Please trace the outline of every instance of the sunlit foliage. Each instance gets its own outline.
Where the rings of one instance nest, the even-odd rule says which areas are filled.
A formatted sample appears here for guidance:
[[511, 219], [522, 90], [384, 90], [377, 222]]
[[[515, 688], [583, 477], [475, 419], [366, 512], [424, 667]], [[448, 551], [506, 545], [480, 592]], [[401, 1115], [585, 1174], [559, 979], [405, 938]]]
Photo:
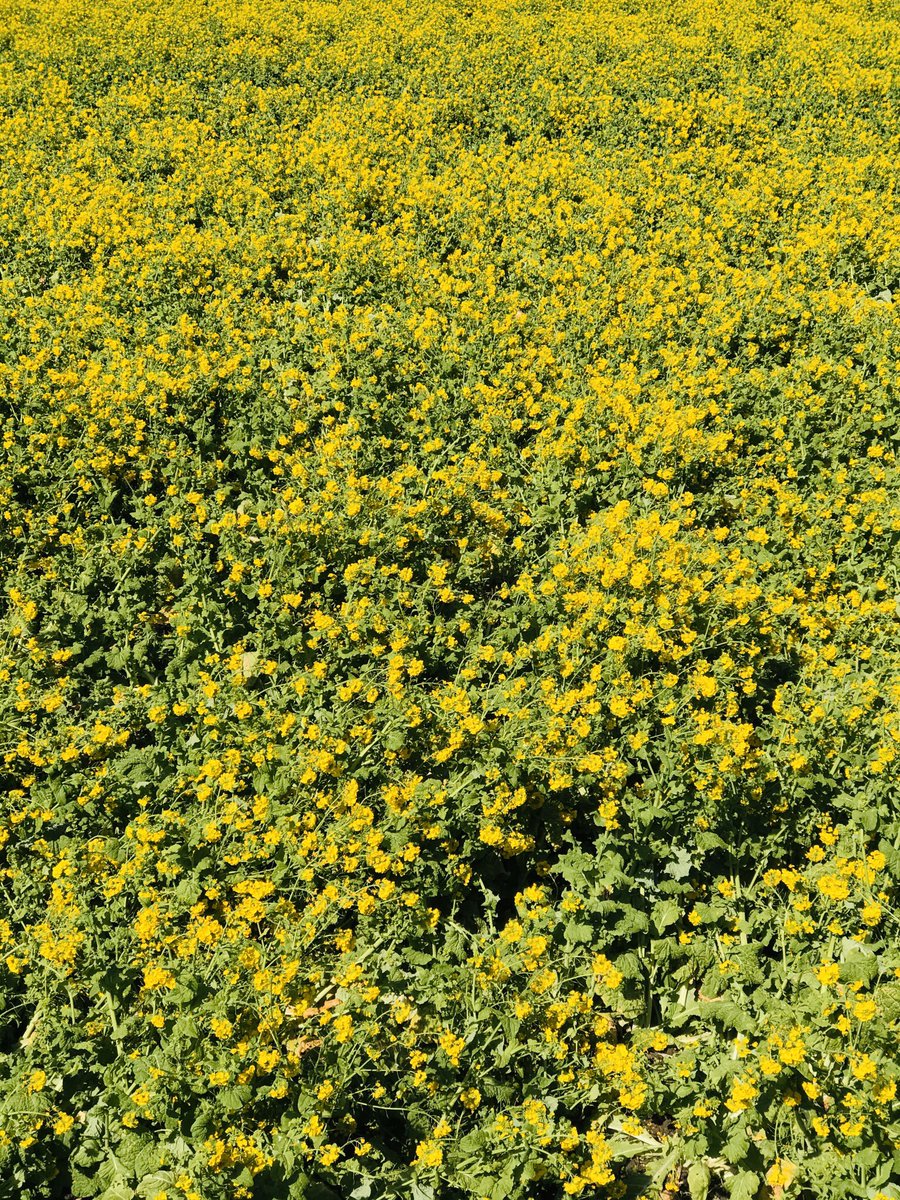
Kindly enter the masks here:
[[900, 1000], [898, 750], [900, 746], [900, 494], [897, 469], [900, 263], [900, 18], [887, 1], [695, 0], [311, 2], [0, 0], [0, 474], [2, 807], [0, 811], [0, 1197], [124, 1200], [561, 1200], [565, 1197], [898, 1198]]

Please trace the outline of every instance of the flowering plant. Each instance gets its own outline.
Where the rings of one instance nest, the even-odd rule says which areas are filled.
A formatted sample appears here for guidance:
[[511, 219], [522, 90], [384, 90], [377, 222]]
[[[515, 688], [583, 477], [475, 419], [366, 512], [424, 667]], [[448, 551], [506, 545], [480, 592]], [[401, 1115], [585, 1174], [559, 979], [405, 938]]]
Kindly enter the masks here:
[[18, 1200], [560, 1200], [563, 1196], [900, 1200], [900, 945], [898, 941], [900, 684], [898, 425], [900, 202], [895, 184], [900, 27], [886, 1], [748, 0], [744, 3], [502, 0], [468, 6], [375, 0], [288, 3], [0, 0], [0, 477], [2, 798], [0, 802], [0, 1197]]

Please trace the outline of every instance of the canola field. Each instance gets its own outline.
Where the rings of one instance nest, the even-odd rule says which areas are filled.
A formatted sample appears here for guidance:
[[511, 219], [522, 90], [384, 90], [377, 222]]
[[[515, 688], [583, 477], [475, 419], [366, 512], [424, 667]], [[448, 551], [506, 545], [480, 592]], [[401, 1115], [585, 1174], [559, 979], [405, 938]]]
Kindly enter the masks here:
[[898, 1200], [900, 1196], [900, 795], [900, 430], [900, 9], [886, 0], [265, 0], [0, 0], [0, 763], [0, 1196], [5, 1200], [718, 1200]]

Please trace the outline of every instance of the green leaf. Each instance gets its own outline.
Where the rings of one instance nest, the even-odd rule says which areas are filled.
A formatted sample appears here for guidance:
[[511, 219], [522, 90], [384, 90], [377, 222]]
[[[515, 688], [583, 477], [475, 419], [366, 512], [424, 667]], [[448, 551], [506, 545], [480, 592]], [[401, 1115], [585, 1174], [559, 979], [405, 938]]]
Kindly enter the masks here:
[[508, 1200], [508, 1197], [512, 1194], [515, 1181], [513, 1176], [509, 1173], [505, 1173], [494, 1183], [491, 1189], [487, 1194], [491, 1200]]
[[749, 1138], [743, 1125], [734, 1130], [723, 1148], [723, 1155], [729, 1163], [736, 1166], [745, 1161], [750, 1145]]
[[754, 1172], [742, 1171], [732, 1178], [729, 1184], [729, 1192], [730, 1200], [753, 1200], [761, 1186], [759, 1178]]
[[617, 934], [622, 935], [643, 932], [649, 928], [649, 921], [646, 914], [633, 906], [625, 904], [620, 907], [621, 917], [614, 927]]
[[697, 1161], [688, 1166], [687, 1179], [691, 1200], [707, 1200], [712, 1177], [709, 1167], [703, 1162]]
[[106, 1189], [100, 1195], [100, 1200], [134, 1200], [135, 1193], [131, 1186], [124, 1181], [120, 1179], [115, 1181]]
[[697, 833], [695, 840], [697, 847], [702, 851], [725, 848], [726, 844], [721, 837], [710, 831], [701, 831]]
[[487, 1142], [488, 1138], [486, 1133], [482, 1130], [476, 1130], [462, 1138], [457, 1146], [457, 1152], [463, 1156], [469, 1155], [481, 1150]]
[[157, 1171], [140, 1179], [136, 1187], [136, 1194], [143, 1200], [152, 1200], [161, 1193], [170, 1191], [174, 1186], [176, 1176], [170, 1171]]
[[218, 1099], [223, 1108], [229, 1112], [235, 1112], [242, 1108], [247, 1102], [252, 1094], [250, 1088], [245, 1085], [240, 1085], [222, 1091], [219, 1095]]
[[78, 1168], [74, 1166], [70, 1168], [71, 1174], [70, 1190], [73, 1197], [84, 1198], [96, 1196], [101, 1186], [98, 1181], [96, 1175], [89, 1176], [82, 1173]]
[[740, 1033], [750, 1033], [755, 1027], [752, 1019], [745, 1010], [733, 1002], [725, 1000], [715, 1000], [703, 1004], [701, 1010], [704, 1018], [718, 1020], [726, 1029], [732, 1029]]
[[693, 860], [689, 852], [685, 849], [676, 847], [675, 850], [673, 861], [669, 862], [664, 869], [665, 873], [677, 880], [683, 879], [691, 872], [693, 865]]
[[126, 1133], [115, 1148], [115, 1156], [123, 1168], [130, 1173], [136, 1173], [136, 1162], [146, 1147], [144, 1140], [139, 1136], [133, 1133]]
[[681, 907], [674, 899], [666, 899], [656, 903], [652, 910], [652, 920], [657, 932], [661, 933], [667, 928], [677, 923], [681, 916]]
[[582, 943], [590, 943], [594, 935], [593, 929], [590, 925], [572, 920], [567, 923], [564, 931], [566, 940], [571, 943], [575, 944]]

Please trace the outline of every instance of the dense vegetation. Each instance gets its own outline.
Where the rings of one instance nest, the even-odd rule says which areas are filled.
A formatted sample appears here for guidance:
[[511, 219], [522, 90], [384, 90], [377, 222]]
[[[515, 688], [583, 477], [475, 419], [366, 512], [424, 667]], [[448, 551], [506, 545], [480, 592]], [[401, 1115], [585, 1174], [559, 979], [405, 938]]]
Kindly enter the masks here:
[[900, 869], [900, 492], [895, 451], [900, 411], [900, 12], [886, 0], [604, 0], [314, 1], [0, 0], [0, 479], [2, 807], [0, 811], [0, 1197], [124, 1200], [559, 1200], [563, 1197], [900, 1198], [900, 948], [896, 892]]

